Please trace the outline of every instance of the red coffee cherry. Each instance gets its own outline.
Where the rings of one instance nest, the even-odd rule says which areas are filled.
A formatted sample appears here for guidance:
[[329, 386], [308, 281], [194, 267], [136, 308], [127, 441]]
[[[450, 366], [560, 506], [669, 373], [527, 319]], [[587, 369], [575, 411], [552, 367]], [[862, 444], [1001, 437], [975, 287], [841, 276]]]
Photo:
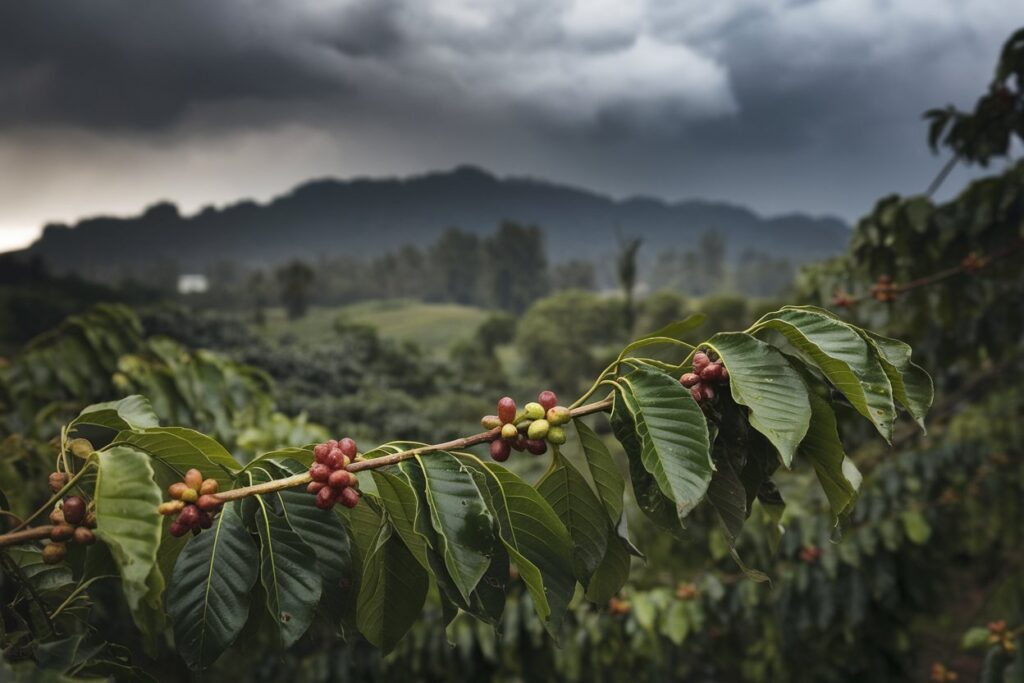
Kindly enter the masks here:
[[710, 401], [714, 399], [715, 395], [715, 391], [710, 385], [704, 384], [702, 387], [702, 393], [704, 401]]
[[345, 462], [347, 459], [340, 448], [336, 448], [331, 450], [324, 462], [325, 465], [331, 469], [337, 469], [345, 466]]
[[209, 494], [200, 496], [195, 505], [201, 510], [206, 511], [215, 511], [220, 509], [222, 505], [221, 501], [213, 495]]
[[549, 410], [557, 405], [557, 397], [554, 392], [547, 390], [541, 392], [538, 396], [537, 402], [541, 404], [544, 407], [545, 411]]
[[525, 442], [526, 448], [532, 455], [543, 455], [547, 450], [547, 442], [543, 439], [527, 439]]
[[715, 363], [710, 363], [699, 372], [700, 378], [703, 382], [714, 382], [718, 380], [720, 376], [720, 368], [721, 366]]
[[703, 399], [703, 386], [700, 384], [696, 384], [690, 388], [690, 392], [696, 402], [700, 403]]
[[307, 492], [314, 494], [318, 493], [321, 489], [328, 485], [323, 482], [311, 481], [307, 486]]
[[50, 537], [52, 541], [64, 541], [70, 539], [74, 533], [76, 527], [66, 524], [62, 525], [54, 526], [50, 533]]
[[193, 528], [199, 523], [200, 511], [196, 505], [187, 505], [179, 515], [176, 521], [182, 525], [189, 529]]
[[352, 438], [344, 437], [339, 443], [339, 448], [344, 455], [350, 458], [354, 458], [357, 454], [358, 451], [356, 442]]
[[346, 470], [341, 469], [331, 473], [327, 483], [331, 488], [340, 489], [351, 485], [354, 476]]
[[322, 443], [317, 445], [314, 449], [314, 458], [316, 462], [321, 463], [325, 463], [327, 454], [330, 452], [331, 448], [327, 443]]
[[66, 522], [71, 525], [76, 526], [80, 524], [84, 519], [86, 511], [86, 505], [84, 500], [78, 496], [70, 496], [64, 499], [63, 506], [63, 512]]
[[502, 462], [506, 461], [509, 457], [511, 451], [511, 447], [508, 441], [500, 439], [496, 439], [490, 443], [490, 452], [491, 456], [495, 461]]
[[94, 543], [96, 539], [95, 534], [90, 529], [83, 527], [79, 527], [74, 530], [73, 536], [73, 540], [76, 544], [83, 545], [90, 545]]
[[710, 358], [704, 351], [698, 351], [693, 357], [692, 361], [693, 371], [698, 374], [700, 374], [702, 370], [710, 364]]
[[695, 373], [690, 372], [683, 374], [680, 378], [680, 383], [685, 387], [689, 388], [695, 385], [700, 382], [701, 377]]
[[175, 537], [181, 537], [189, 531], [189, 527], [186, 526], [177, 521], [170, 523], [169, 530], [170, 534]]
[[329, 466], [321, 463], [315, 463], [309, 470], [311, 478], [315, 481], [322, 482], [326, 482], [328, 479], [332, 470]]
[[65, 487], [70, 479], [67, 473], [57, 472], [52, 472], [48, 478], [48, 483], [50, 490], [54, 493], [56, 493]]
[[322, 510], [328, 510], [333, 507], [337, 499], [337, 493], [329, 487], [324, 487], [317, 493], [316, 500], [316, 506]]
[[212, 515], [207, 511], [203, 510], [199, 512], [198, 524], [201, 529], [207, 529], [211, 528], [213, 521]]
[[505, 424], [514, 423], [516, 414], [516, 403], [512, 398], [507, 396], [499, 399], [497, 406], [497, 415], [504, 425]]
[[351, 486], [342, 490], [338, 497], [338, 501], [344, 506], [348, 508], [353, 508], [358, 504], [360, 496], [357, 490]]

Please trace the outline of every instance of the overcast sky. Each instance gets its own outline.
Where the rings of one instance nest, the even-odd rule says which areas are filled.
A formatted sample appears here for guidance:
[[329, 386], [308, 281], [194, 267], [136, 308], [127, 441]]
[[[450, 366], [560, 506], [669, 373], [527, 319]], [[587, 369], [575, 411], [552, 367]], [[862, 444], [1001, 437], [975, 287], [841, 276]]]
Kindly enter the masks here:
[[[987, 84], [1001, 43], [1024, 19], [1024, 2], [1005, 0], [351, 0], [45, 1], [0, 3], [0, 249], [25, 244], [48, 221], [67, 221], [95, 213], [132, 213], [159, 199], [171, 199], [187, 211], [244, 197], [269, 198], [310, 177], [409, 174], [471, 162], [502, 174], [538, 176], [623, 196], [640, 193], [663, 197], [725, 199], [768, 213], [796, 210], [857, 218], [885, 192], [921, 192], [944, 162], [926, 150], [921, 111], [950, 102], [967, 107]], [[961, 172], [946, 183], [950, 191], [966, 181]]]

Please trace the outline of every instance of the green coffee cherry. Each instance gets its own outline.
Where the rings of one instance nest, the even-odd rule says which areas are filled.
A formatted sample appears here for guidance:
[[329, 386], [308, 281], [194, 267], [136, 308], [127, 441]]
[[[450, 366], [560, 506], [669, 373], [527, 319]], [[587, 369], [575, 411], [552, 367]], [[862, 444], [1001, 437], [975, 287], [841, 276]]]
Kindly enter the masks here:
[[528, 435], [530, 439], [543, 439], [549, 434], [550, 425], [548, 421], [544, 419], [538, 419], [531, 423], [528, 428]]
[[536, 420], [544, 418], [545, 411], [542, 405], [536, 402], [529, 402], [524, 407], [524, 417], [531, 420]]
[[549, 442], [555, 445], [561, 445], [565, 443], [567, 439], [566, 433], [562, 427], [558, 426], [553, 426], [547, 431], [547, 435], [546, 437]]
[[481, 424], [484, 428], [489, 430], [497, 428], [502, 426], [501, 420], [495, 415], [487, 415], [481, 419]]
[[567, 423], [571, 418], [569, 409], [563, 406], [557, 406], [548, 410], [546, 414], [546, 418], [551, 425], [556, 426]]
[[503, 439], [512, 439], [516, 438], [520, 434], [517, 428], [514, 424], [508, 423], [503, 426], [501, 431], [501, 435]]

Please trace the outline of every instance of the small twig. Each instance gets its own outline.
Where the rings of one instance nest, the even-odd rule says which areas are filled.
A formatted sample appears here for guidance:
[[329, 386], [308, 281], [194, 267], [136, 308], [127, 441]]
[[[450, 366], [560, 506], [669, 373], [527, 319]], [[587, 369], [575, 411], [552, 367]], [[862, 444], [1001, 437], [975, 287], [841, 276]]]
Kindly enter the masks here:
[[4, 547], [23, 543], [28, 541], [48, 539], [54, 527], [51, 524], [23, 530], [15, 531], [0, 535], [0, 547]]
[[[475, 445], [492, 441], [500, 435], [500, 427], [488, 431], [442, 443], [420, 447], [381, 457], [355, 461], [347, 466], [347, 470], [354, 473], [392, 465], [417, 456], [434, 452], [465, 449]], [[226, 502], [251, 496], [276, 492], [308, 483], [312, 479], [307, 471], [289, 477], [213, 494], [219, 501]], [[569, 414], [573, 417], [608, 411], [613, 404], [610, 397], [600, 401], [571, 409]]]

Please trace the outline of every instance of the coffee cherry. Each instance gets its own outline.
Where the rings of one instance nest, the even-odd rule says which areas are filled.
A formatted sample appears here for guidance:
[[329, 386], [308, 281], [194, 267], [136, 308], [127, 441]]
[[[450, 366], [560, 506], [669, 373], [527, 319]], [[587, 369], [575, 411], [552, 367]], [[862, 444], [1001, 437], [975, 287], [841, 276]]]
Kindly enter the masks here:
[[547, 442], [542, 439], [527, 439], [525, 442], [526, 449], [533, 455], [543, 455], [547, 450]]
[[86, 460], [94, 451], [93, 445], [87, 439], [81, 438], [74, 438], [69, 443], [69, 448], [73, 455]]
[[96, 539], [95, 534], [90, 529], [83, 527], [74, 528], [73, 540], [76, 544], [83, 545], [90, 545], [94, 543]]
[[183, 510], [186, 504], [184, 501], [178, 500], [173, 500], [161, 504], [158, 508], [159, 513], [164, 516], [168, 516], [176, 514]]
[[49, 521], [54, 525], [58, 525], [65, 524], [66, 522], [63, 512], [60, 508], [54, 508], [49, 515]]
[[690, 392], [695, 401], [700, 402], [703, 400], [703, 385], [698, 383], [690, 388]]
[[502, 462], [506, 461], [510, 457], [511, 447], [508, 441], [500, 439], [496, 439], [490, 442], [490, 452], [491, 456], [495, 461]]
[[203, 481], [200, 487], [199, 492], [201, 495], [217, 493], [219, 488], [219, 482], [211, 477]]
[[680, 378], [680, 383], [685, 387], [689, 388], [695, 385], [701, 381], [701, 377], [695, 373], [691, 372], [683, 374]]
[[182, 493], [180, 500], [181, 500], [187, 503], [194, 503], [198, 500], [199, 495], [196, 489], [192, 488], [186, 488]]
[[561, 445], [565, 443], [567, 439], [567, 436], [563, 428], [559, 426], [552, 426], [547, 433], [547, 440], [554, 445]]
[[516, 415], [516, 405], [514, 400], [510, 397], [505, 396], [499, 400], [497, 406], [497, 415], [503, 424], [514, 423]]
[[312, 465], [309, 471], [313, 481], [326, 482], [328, 479], [332, 470], [329, 466], [321, 463], [317, 463]]
[[56, 564], [62, 561], [65, 557], [67, 553], [66, 543], [58, 542], [46, 545], [41, 552], [41, 556], [44, 563], [49, 564]]
[[69, 477], [67, 473], [58, 472], [54, 472], [49, 475], [48, 482], [49, 488], [53, 493], [57, 493], [66, 486], [69, 480]]
[[544, 439], [547, 435], [551, 426], [548, 421], [544, 419], [540, 419], [531, 423], [528, 428], [528, 437], [531, 439]]
[[328, 510], [332, 508], [337, 499], [337, 494], [334, 489], [328, 487], [324, 487], [317, 493], [316, 500], [316, 506], [322, 510]]
[[76, 528], [67, 524], [55, 526], [51, 531], [50, 535], [51, 541], [65, 541], [72, 537]]
[[63, 512], [66, 522], [71, 525], [75, 526], [81, 523], [85, 517], [86, 507], [85, 501], [80, 496], [70, 496], [64, 499], [63, 506]]
[[179, 515], [176, 521], [181, 524], [190, 529], [194, 527], [198, 523], [200, 510], [196, 505], [187, 505]]
[[704, 384], [702, 387], [702, 396], [705, 401], [710, 401], [714, 399], [715, 395], [715, 391], [710, 385]]
[[719, 364], [719, 381], [723, 382], [728, 380], [729, 376], [728, 370], [724, 364]]
[[339, 443], [339, 448], [344, 455], [350, 458], [354, 458], [357, 455], [358, 451], [356, 442], [352, 438], [344, 437]]
[[524, 407], [524, 415], [527, 419], [534, 420], [543, 418], [546, 412], [543, 406], [537, 402], [529, 402]]
[[703, 368], [699, 373], [700, 379], [704, 382], [714, 382], [718, 380], [720, 376], [720, 370], [721, 366], [715, 363], [711, 363]]
[[312, 494], [316, 494], [323, 488], [328, 484], [323, 482], [311, 481], [307, 486], [307, 492]]
[[546, 418], [551, 425], [556, 426], [564, 424], [570, 421], [571, 417], [569, 409], [563, 406], [556, 406], [547, 411]]
[[526, 448], [525, 444], [526, 440], [521, 433], [516, 438], [508, 441], [511, 448], [521, 453]]
[[519, 431], [513, 423], [507, 423], [502, 427], [501, 434], [502, 439], [516, 439], [519, 435]]
[[175, 521], [170, 524], [169, 529], [169, 533], [174, 537], [180, 537], [184, 535], [189, 531], [189, 527], [184, 525], [179, 522]]
[[349, 472], [343, 469], [331, 472], [328, 481], [328, 486], [337, 489], [344, 488], [351, 485], [352, 481], [355, 477]]
[[699, 375], [703, 369], [711, 363], [710, 358], [704, 351], [699, 351], [694, 354], [692, 361], [693, 371]]
[[353, 486], [342, 490], [338, 497], [338, 501], [344, 506], [348, 508], [353, 508], [358, 504], [360, 496], [357, 490]]
[[544, 407], [545, 411], [549, 410], [557, 405], [557, 397], [554, 392], [545, 390], [538, 395], [538, 402]]
[[196, 504], [199, 509], [203, 511], [214, 511], [218, 510], [222, 507], [223, 503], [215, 496], [211, 494], [206, 494], [199, 497]]
[[195, 468], [191, 468], [186, 473], [184, 479], [184, 483], [190, 488], [198, 492], [203, 480], [202, 472]]
[[327, 455], [330, 451], [330, 446], [326, 443], [321, 443], [314, 447], [314, 457], [315, 461], [320, 463], [324, 463]]
[[85, 520], [83, 521], [82, 526], [91, 529], [95, 529], [97, 525], [97, 520], [95, 512], [91, 511], [86, 514]]
[[168, 492], [171, 497], [175, 499], [181, 499], [182, 495], [185, 491], [189, 489], [188, 485], [183, 482], [175, 482], [168, 487]]
[[212, 528], [213, 518], [209, 511], [201, 510], [199, 514], [198, 524], [201, 529], [207, 529]]
[[348, 459], [339, 448], [331, 450], [324, 462], [329, 469], [337, 469], [345, 466]]
[[500, 419], [495, 415], [488, 415], [481, 418], [480, 422], [482, 427], [488, 430], [495, 429], [501, 427], [502, 423]]

